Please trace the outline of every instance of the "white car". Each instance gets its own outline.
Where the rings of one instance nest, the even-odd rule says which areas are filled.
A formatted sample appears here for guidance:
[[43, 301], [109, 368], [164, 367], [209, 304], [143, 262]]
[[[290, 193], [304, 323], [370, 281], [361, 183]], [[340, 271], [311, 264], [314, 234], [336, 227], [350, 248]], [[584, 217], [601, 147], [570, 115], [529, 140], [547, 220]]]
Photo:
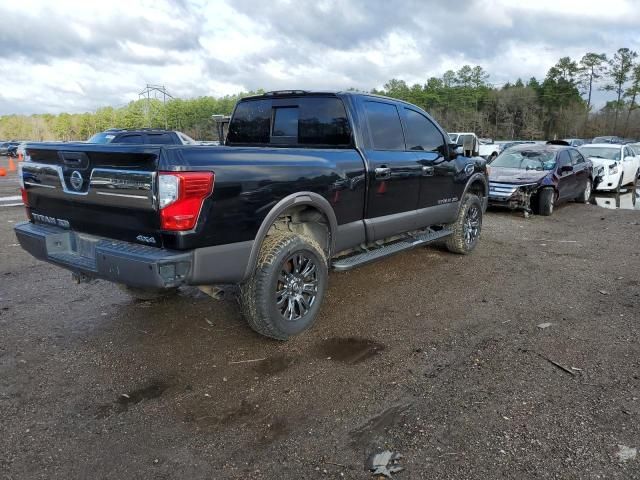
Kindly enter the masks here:
[[599, 166], [603, 167], [602, 179], [594, 190], [614, 190], [618, 191], [623, 185], [635, 184], [640, 173], [640, 156], [636, 156], [634, 151], [628, 145], [612, 144], [603, 144], [589, 144], [582, 146], [578, 149], [584, 156], [589, 158], [595, 167]]

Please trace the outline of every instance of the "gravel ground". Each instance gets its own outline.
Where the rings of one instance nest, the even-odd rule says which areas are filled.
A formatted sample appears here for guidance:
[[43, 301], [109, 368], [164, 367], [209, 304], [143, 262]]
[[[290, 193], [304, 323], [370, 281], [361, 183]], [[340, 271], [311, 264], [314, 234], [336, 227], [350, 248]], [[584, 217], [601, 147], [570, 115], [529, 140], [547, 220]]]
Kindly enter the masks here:
[[[596, 478], [640, 478], [640, 458], [633, 452], [640, 447], [640, 261], [640, 218], [637, 212], [568, 203], [548, 218], [488, 212], [480, 245], [471, 256], [455, 256], [436, 246], [414, 250], [348, 273], [332, 273], [328, 294], [316, 328], [285, 344], [258, 337], [245, 324], [233, 300], [215, 301], [193, 289], [184, 290], [176, 297], [155, 302], [136, 302], [110, 283], [72, 284], [69, 273], [31, 258], [17, 246], [11, 227], [25, 217], [21, 207], [0, 207], [0, 477], [5, 479], [136, 478], [242, 479], [370, 478], [364, 460], [379, 448], [401, 453], [403, 471], [392, 476], [397, 479]], [[0, 192], [16, 195], [6, 179], [0, 179]]]

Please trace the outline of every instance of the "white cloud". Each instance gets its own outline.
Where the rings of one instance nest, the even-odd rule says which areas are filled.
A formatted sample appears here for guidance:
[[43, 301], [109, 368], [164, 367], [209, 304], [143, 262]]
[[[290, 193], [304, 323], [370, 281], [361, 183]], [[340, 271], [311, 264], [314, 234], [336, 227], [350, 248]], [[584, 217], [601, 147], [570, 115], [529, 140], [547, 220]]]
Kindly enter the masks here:
[[0, 16], [8, 24], [21, 25], [20, 33], [0, 30], [0, 113], [84, 111], [107, 105], [121, 105], [136, 99], [146, 83], [163, 84], [176, 96], [223, 95], [251, 89], [314, 88], [318, 89], [379, 88], [390, 78], [401, 78], [410, 83], [423, 83], [430, 76], [439, 76], [447, 69], [457, 69], [464, 64], [481, 64], [491, 75], [490, 82], [498, 83], [535, 76], [541, 79], [561, 55], [578, 59], [587, 51], [612, 53], [621, 46], [640, 49], [640, 13], [632, 0], [584, 1], [577, 0], [522, 2], [518, 0], [452, 0], [448, 2], [411, 0], [401, 3], [382, 0], [320, 0], [312, 3], [277, 0], [180, 0], [113, 0], [107, 4], [77, 0], [60, 0], [53, 4], [44, 0], [0, 0]]

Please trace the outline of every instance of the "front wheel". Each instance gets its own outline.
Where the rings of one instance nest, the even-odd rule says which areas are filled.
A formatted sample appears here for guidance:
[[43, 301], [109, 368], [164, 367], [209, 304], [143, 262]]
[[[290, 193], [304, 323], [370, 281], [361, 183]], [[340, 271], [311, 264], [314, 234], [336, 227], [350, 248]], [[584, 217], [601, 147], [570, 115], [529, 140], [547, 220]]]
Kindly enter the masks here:
[[553, 188], [545, 188], [539, 193], [538, 200], [538, 214], [545, 216], [549, 216], [553, 213], [555, 200], [555, 192]]
[[453, 234], [447, 237], [446, 246], [449, 251], [460, 254], [469, 254], [476, 246], [481, 232], [482, 224], [482, 203], [479, 197], [473, 194], [466, 194], [456, 220], [453, 224], [449, 225]]
[[279, 340], [285, 340], [309, 328], [314, 324], [327, 287], [328, 277], [327, 261], [321, 247], [311, 238], [289, 232], [276, 232], [265, 237], [254, 273], [251, 277], [240, 289], [240, 301], [244, 316], [251, 328], [259, 334]]
[[584, 186], [582, 192], [576, 199], [578, 202], [586, 204], [588, 203], [591, 196], [592, 188], [592, 183], [590, 179], [587, 179], [584, 184]]

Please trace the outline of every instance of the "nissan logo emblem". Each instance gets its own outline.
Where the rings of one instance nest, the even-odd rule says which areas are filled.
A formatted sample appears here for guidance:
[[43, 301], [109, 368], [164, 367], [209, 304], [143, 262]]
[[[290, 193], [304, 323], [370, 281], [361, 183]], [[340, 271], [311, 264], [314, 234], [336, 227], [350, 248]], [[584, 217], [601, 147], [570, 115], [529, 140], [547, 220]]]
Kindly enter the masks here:
[[74, 190], [79, 191], [81, 190], [83, 184], [83, 180], [82, 176], [79, 171], [75, 170], [71, 175], [70, 180], [71, 186], [72, 186]]

